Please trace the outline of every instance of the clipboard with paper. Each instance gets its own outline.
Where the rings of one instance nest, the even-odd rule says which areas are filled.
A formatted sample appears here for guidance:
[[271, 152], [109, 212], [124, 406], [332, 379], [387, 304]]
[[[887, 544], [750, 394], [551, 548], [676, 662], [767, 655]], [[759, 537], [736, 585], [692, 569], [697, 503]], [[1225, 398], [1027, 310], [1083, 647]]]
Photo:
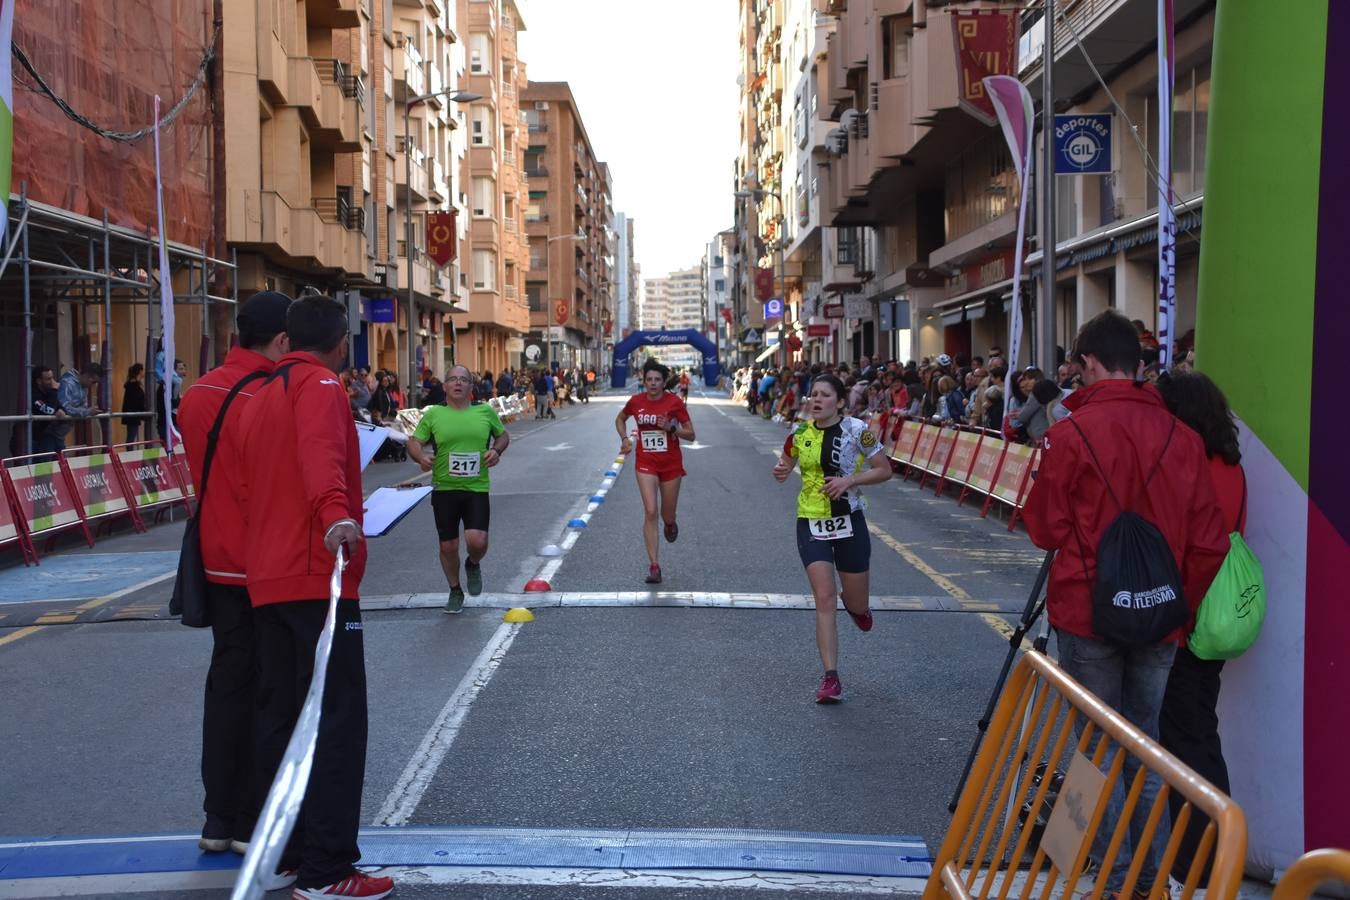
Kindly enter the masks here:
[[411, 485], [400, 487], [380, 487], [363, 501], [363, 532], [366, 538], [384, 536], [432, 492], [431, 485]]

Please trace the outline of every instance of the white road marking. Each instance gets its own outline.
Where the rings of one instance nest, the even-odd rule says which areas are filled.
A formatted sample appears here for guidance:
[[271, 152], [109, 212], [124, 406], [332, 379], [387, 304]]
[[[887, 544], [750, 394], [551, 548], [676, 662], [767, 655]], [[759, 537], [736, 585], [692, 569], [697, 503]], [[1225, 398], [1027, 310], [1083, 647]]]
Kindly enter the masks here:
[[403, 884], [456, 884], [589, 887], [596, 888], [692, 888], [758, 890], [781, 892], [872, 895], [919, 894], [923, 892], [926, 879], [794, 873], [711, 870], [574, 869], [534, 867], [438, 867], [384, 870]]
[[[526, 593], [486, 592], [476, 597], [466, 597], [465, 608], [486, 609], [530, 608], [671, 607], [798, 610], [814, 608], [814, 599], [808, 594], [740, 592], [668, 592], [636, 591], [557, 591]], [[952, 609], [953, 601], [949, 596], [892, 596], [871, 596], [871, 608], [875, 611], [908, 611], [985, 612], [985, 608], [975, 609]], [[366, 597], [361, 600], [361, 609], [366, 612], [405, 609], [439, 608], [445, 604], [445, 594], [428, 592]], [[549, 560], [536, 577], [549, 582], [563, 561], [561, 557]], [[1017, 603], [1004, 599], [991, 608], [1012, 610]]]
[[544, 447], [544, 451], [554, 452], [572, 449], [572, 444], [565, 442], [563, 442], [558, 444]]
[[449, 749], [459, 732], [474, 700], [491, 679], [521, 628], [521, 624], [503, 623], [497, 630], [471, 665], [417, 748], [373, 822], [380, 827], [405, 824], [412, 815]]

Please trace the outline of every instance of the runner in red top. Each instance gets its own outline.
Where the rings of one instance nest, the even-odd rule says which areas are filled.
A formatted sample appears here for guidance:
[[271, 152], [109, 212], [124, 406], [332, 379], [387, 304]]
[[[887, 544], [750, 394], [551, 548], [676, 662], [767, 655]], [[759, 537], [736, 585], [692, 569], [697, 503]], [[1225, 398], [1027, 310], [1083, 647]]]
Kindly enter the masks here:
[[695, 440], [694, 430], [684, 401], [664, 389], [671, 371], [652, 358], [642, 368], [644, 392], [631, 396], [615, 420], [616, 429], [621, 437], [621, 454], [628, 455], [635, 447], [626, 429], [626, 421], [631, 415], [637, 422], [638, 445], [635, 472], [644, 507], [644, 538], [650, 564], [646, 583], [657, 584], [663, 580], [658, 560], [658, 537], [657, 530], [658, 502], [666, 540], [673, 543], [678, 537], [676, 512], [681, 481], [684, 475], [679, 440]]

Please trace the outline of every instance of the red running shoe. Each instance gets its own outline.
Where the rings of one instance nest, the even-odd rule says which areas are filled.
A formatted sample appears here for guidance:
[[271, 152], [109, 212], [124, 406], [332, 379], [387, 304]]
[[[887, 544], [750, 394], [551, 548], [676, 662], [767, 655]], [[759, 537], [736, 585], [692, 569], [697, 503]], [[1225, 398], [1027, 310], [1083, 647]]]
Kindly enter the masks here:
[[816, 703], [821, 704], [838, 703], [842, 698], [842, 685], [837, 675], [827, 674], [822, 677], [821, 685], [816, 694]]
[[645, 580], [646, 583], [651, 584], [658, 584], [662, 582], [662, 573], [660, 567], [657, 565], [651, 565], [649, 568], [649, 573]]
[[670, 522], [665, 524], [664, 529], [664, 534], [666, 541], [672, 543], [677, 540], [679, 531], [678, 524], [675, 522]]
[[[869, 632], [873, 626], [873, 618], [870, 607], [861, 614], [856, 614], [850, 611], [845, 606], [845, 610], [851, 618], [857, 628], [863, 632]], [[840, 594], [841, 604], [844, 596]]]
[[311, 888], [294, 888], [292, 896], [293, 900], [323, 900], [323, 898], [343, 897], [362, 898], [366, 900], [379, 900], [389, 895], [394, 890], [394, 882], [392, 878], [381, 876], [373, 876], [354, 870], [350, 875], [338, 882], [327, 886]]

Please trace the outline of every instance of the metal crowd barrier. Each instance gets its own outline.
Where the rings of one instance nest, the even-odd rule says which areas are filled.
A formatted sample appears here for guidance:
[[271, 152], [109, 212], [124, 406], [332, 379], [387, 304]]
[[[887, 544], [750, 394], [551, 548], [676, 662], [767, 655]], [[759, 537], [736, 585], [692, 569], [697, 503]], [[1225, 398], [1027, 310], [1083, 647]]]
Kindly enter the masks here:
[[[1046, 656], [1033, 650], [1020, 659], [1003, 692], [933, 866], [923, 900], [1009, 900], [1075, 896], [1082, 880], [1091, 883], [1084, 900], [1100, 900], [1132, 819], [1146, 815], [1138, 846], [1146, 847], [1167, 821], [1169, 793], [1177, 793], [1185, 800], [1169, 837], [1150, 897], [1162, 900], [1168, 896], [1168, 878], [1190, 819], [1199, 814], [1209, 817], [1180, 896], [1190, 898], [1208, 866], [1207, 900], [1235, 900], [1242, 882], [1247, 828], [1243, 812], [1234, 801], [1195, 773], [1073, 680]], [[1138, 885], [1146, 854], [1134, 853], [1119, 895], [1128, 897]], [[1158, 775], [1163, 785], [1147, 810], [1140, 801], [1146, 774]], [[1124, 808], [1114, 821], [1106, 816], [1109, 797], [1118, 783], [1125, 791]], [[1105, 841], [1096, 875], [1083, 874], [1094, 839], [1099, 849]], [[1127, 757], [1140, 765], [1127, 784], [1121, 774]], [[1052, 804], [1048, 795], [1053, 784], [1058, 794]]]

